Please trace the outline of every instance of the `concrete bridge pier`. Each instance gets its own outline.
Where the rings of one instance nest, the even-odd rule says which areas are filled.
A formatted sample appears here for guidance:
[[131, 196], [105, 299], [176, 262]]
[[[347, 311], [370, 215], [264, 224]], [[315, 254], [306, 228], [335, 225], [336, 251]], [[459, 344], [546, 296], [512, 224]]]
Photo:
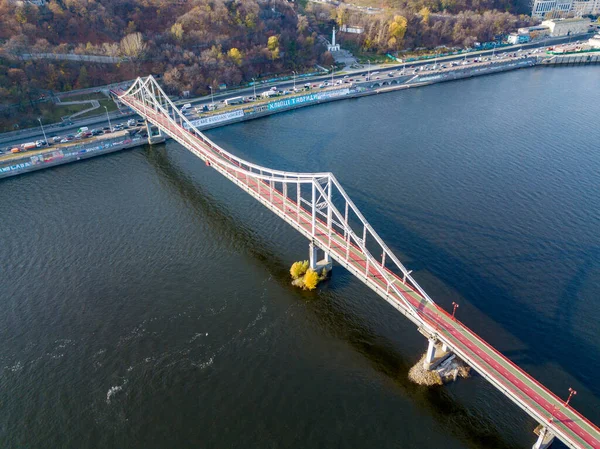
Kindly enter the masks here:
[[[547, 427], [540, 425], [539, 427], [539, 434], [538, 438], [536, 442], [531, 449], [546, 449], [550, 447], [556, 437], [549, 431]], [[538, 429], [537, 428], [535, 432], [536, 434]]]
[[309, 245], [309, 267], [320, 274], [325, 268], [329, 276], [332, 269], [332, 260], [328, 251], [324, 251], [324, 256], [322, 260], [318, 260], [318, 253], [319, 249], [312, 241]]
[[148, 134], [148, 143], [151, 145], [161, 143], [165, 141], [165, 137], [162, 134], [159, 128], [154, 126], [147, 121], [145, 122]]
[[435, 358], [436, 352], [436, 342], [434, 338], [429, 338], [428, 341], [428, 347], [425, 359], [423, 364], [425, 370], [429, 370]]
[[452, 355], [452, 353], [450, 349], [447, 345], [440, 342], [433, 336], [428, 336], [428, 346], [425, 358], [423, 362], [423, 366], [424, 370], [429, 371], [434, 369], [437, 367]]

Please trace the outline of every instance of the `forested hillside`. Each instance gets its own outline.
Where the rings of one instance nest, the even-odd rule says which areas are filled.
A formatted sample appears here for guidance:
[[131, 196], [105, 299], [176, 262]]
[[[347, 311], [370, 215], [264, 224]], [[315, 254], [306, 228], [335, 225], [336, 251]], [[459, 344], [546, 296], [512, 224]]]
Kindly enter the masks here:
[[[464, 11], [482, 12], [493, 10], [504, 11], [516, 14], [527, 14], [531, 12], [531, 5], [529, 0], [384, 0], [380, 2], [374, 2], [378, 6], [383, 6], [393, 9], [409, 10], [418, 11], [425, 6], [433, 12], [440, 12], [445, 11], [452, 14]], [[344, 1], [342, 2], [351, 4], [356, 2], [350, 1]]]
[[[416, 0], [409, 2], [405, 1], [391, 2], [399, 4], [397, 8], [387, 8], [381, 11], [367, 12], [344, 4], [334, 6], [325, 4], [307, 3], [305, 11], [309, 21], [316, 26], [328, 25], [334, 21], [339, 27], [344, 24], [363, 28], [363, 34], [342, 34], [341, 39], [346, 40], [346, 44], [353, 42], [364, 51], [382, 53], [421, 48], [432, 49], [439, 46], [470, 47], [476, 42], [486, 42], [515, 30], [519, 27], [535, 24], [537, 22], [529, 16], [522, 15], [518, 16], [505, 11], [491, 10], [461, 10], [467, 6], [474, 7], [475, 0], [470, 0], [470, 6], [463, 2], [459, 8], [460, 0], [442, 0], [435, 2], [431, 0]], [[452, 1], [454, 6], [453, 13], [446, 9], [439, 11], [442, 7], [450, 5]], [[489, 2], [489, 7], [495, 0], [481, 0]]]
[[[152, 0], [53, 0], [41, 8], [27, 3], [18, 7], [10, 0], [0, 0], [0, 41], [2, 52], [0, 62], [0, 103], [22, 101], [24, 94], [36, 97], [44, 89], [60, 91], [123, 80], [150, 73], [164, 75], [164, 83], [173, 94], [188, 90], [195, 94], [207, 91], [207, 86], [222, 84], [235, 85], [261, 75], [315, 66], [323, 50], [304, 22], [299, 24], [292, 3], [282, 0], [198, 0], [178, 1]], [[124, 62], [107, 64], [38, 59], [23, 61], [23, 55], [33, 54], [85, 54], [125, 58]]]

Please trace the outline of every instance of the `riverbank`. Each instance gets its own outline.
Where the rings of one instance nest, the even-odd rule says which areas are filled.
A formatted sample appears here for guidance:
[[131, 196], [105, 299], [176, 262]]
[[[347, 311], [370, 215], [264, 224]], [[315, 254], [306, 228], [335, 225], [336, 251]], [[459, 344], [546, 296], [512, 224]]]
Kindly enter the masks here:
[[[400, 75], [384, 79], [365, 81], [326, 90], [279, 98], [275, 100], [255, 105], [247, 104], [245, 106], [191, 120], [192, 125], [202, 131], [306, 107], [351, 98], [355, 98], [457, 80], [526, 68], [559, 64], [591, 64], [600, 62], [600, 52], [575, 59], [571, 56], [563, 61], [555, 55], [549, 63], [546, 58], [532, 57], [477, 65], [466, 68], [459, 67], [442, 70], [431, 73], [421, 72], [410, 75]], [[47, 152], [34, 155], [20, 154], [0, 162], [0, 178], [4, 178], [81, 160], [147, 144], [147, 139], [141, 137], [131, 138], [119, 138], [108, 141], [92, 141], [87, 145], [80, 145], [74, 148], [68, 147], [59, 149], [49, 148]]]
[[0, 167], [0, 179], [23, 174], [56, 166], [61, 165], [115, 152], [140, 146], [147, 143], [147, 139], [142, 137], [126, 138], [120, 137], [113, 139], [108, 139], [101, 141], [94, 142], [89, 145], [72, 146], [61, 148], [51, 148], [45, 152], [39, 152], [38, 154], [7, 160]]

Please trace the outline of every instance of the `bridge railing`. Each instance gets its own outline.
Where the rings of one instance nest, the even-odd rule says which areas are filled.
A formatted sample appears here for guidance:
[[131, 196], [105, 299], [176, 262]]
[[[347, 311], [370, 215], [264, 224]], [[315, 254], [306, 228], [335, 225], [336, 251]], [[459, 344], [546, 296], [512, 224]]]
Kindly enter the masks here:
[[[533, 384], [541, 385], [461, 323], [453, 319], [450, 326], [443, 326], [438, 318], [444, 313], [437, 305], [436, 315], [427, 314], [416, 308], [407, 298], [405, 288], [401, 289], [395, 284], [400, 281], [419, 294], [412, 303], [424, 305], [424, 301], [433, 302], [370, 225], [332, 173], [300, 173], [275, 170], [246, 161], [229, 153], [202, 134], [172, 102], [152, 77], [138, 79], [128, 91], [119, 95], [122, 101], [218, 171], [244, 189], [301, 232], [323, 250], [327, 251], [368, 285], [430, 334], [450, 346], [455, 353], [469, 363], [487, 379], [535, 419], [542, 423], [572, 448], [581, 449], [564, 430], [561, 421], [548, 421], [542, 406], [523, 387], [512, 384], [494, 366], [495, 360], [484, 359], [470, 348], [469, 344], [453, 335], [456, 330], [477, 339], [491, 349], [491, 353], [505, 360]], [[351, 250], [360, 252], [360, 264], [347, 258]], [[561, 404], [561, 400], [544, 388], [553, 403]], [[572, 412], [578, 420], [590, 422], [574, 411]], [[388, 290], [382, 293], [381, 284]], [[339, 249], [345, 249], [344, 255]]]
[[[327, 246], [321, 249], [327, 251], [331, 250], [332, 233], [337, 233], [342, 236], [347, 246], [347, 255], [352, 245], [360, 250], [366, 259], [365, 276], [369, 274], [369, 268], [374, 269], [385, 283], [389, 293], [394, 293], [414, 317], [420, 320], [418, 311], [405, 299], [405, 293], [395, 284], [399, 276], [402, 281], [418, 292], [425, 301], [434, 302], [411, 275], [409, 270], [405, 267], [374, 230], [332, 173], [327, 172], [305, 173], [276, 170], [247, 161], [230, 153], [205, 136], [189, 120], [171, 101], [169, 97], [152, 77], [140, 78], [125, 92], [119, 94], [120, 99], [173, 137], [178, 136], [180, 142], [208, 163], [259, 181], [274, 189], [279, 183], [282, 187], [279, 193], [285, 193], [286, 200], [294, 201], [298, 207], [306, 206], [313, 219], [311, 234], [314, 240], [316, 229], [316, 219], [320, 220], [328, 228]], [[297, 185], [295, 198], [288, 195], [290, 185]], [[382, 256], [375, 257], [369, 247]], [[306, 191], [310, 185], [310, 194]]]

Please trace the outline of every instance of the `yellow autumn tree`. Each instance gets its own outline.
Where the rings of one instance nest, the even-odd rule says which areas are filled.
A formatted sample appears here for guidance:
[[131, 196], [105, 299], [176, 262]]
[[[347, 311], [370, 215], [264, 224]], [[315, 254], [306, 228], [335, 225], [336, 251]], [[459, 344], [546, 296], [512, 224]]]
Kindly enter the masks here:
[[400, 43], [403, 39], [405, 35], [407, 28], [407, 20], [404, 16], [396, 15], [393, 20], [389, 27], [389, 33], [390, 39], [394, 38], [397, 43]]
[[302, 261], [294, 262], [290, 269], [290, 273], [292, 277], [294, 280], [298, 279], [304, 275], [307, 271], [309, 266], [309, 262], [307, 259], [306, 261]]
[[184, 32], [183, 27], [181, 23], [176, 23], [171, 27], [170, 31], [173, 36], [178, 40], [181, 41], [183, 37]]
[[429, 8], [427, 7], [423, 7], [419, 12], [419, 14], [422, 18], [422, 22], [426, 24], [430, 23], [429, 22], [429, 19], [431, 12]]
[[267, 47], [270, 52], [271, 52], [271, 56], [273, 60], [277, 59], [279, 56], [279, 40], [277, 36], [270, 36], [268, 39]]
[[316, 287], [319, 281], [319, 276], [317, 272], [309, 268], [304, 276], [304, 287], [309, 290], [314, 290]]
[[229, 58], [237, 65], [241, 65], [242, 61], [242, 54], [238, 49], [234, 47], [229, 50], [228, 53]]

